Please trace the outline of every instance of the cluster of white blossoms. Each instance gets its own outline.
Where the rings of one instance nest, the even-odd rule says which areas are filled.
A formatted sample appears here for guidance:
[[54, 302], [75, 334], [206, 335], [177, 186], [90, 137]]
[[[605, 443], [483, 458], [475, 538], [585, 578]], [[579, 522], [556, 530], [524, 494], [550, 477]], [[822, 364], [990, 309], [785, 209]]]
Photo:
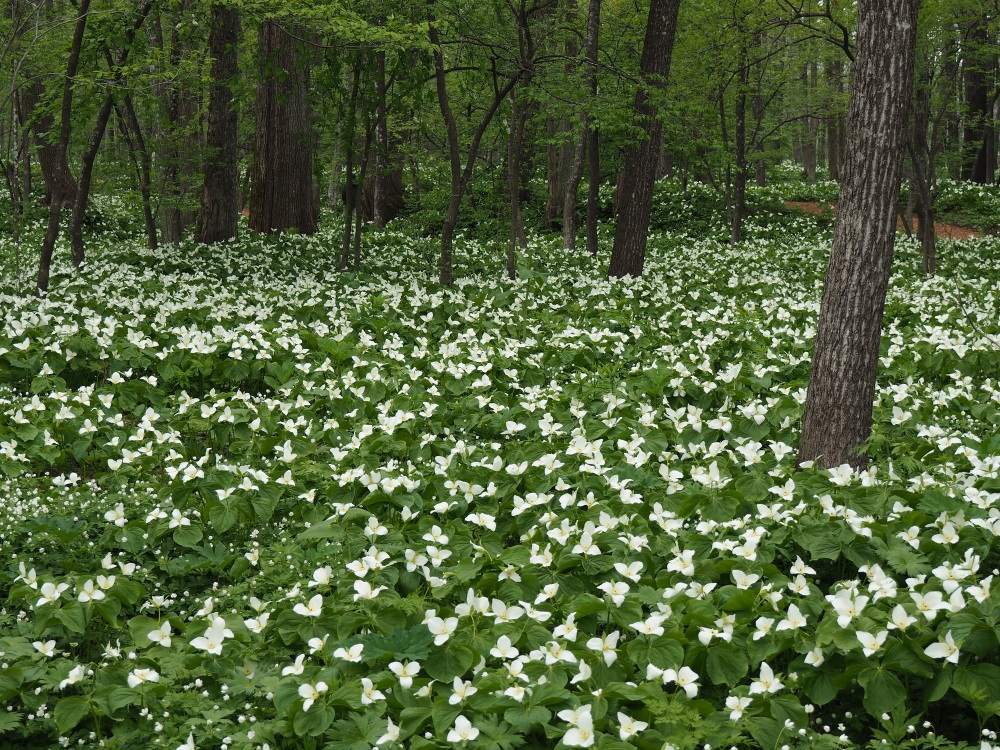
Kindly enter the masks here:
[[[24, 685], [63, 700], [112, 679], [139, 702], [183, 692], [165, 711], [220, 716], [246, 695], [246, 706], [215, 726], [166, 722], [170, 747], [195, 748], [201, 733], [255, 745], [253, 724], [278, 716], [322, 726], [352, 710], [377, 719], [378, 746], [398, 744], [422, 709], [448, 717], [436, 730], [451, 744], [472, 742], [542, 705], [565, 746], [591, 747], [606, 733], [626, 743], [659, 731], [636, 691], [653, 689], [675, 704], [712, 705], [737, 732], [776, 702], [805, 708], [812, 679], [834, 658], [881, 659], [904, 643], [932, 671], [973, 662], [968, 622], [988, 622], [996, 589], [989, 559], [1000, 536], [1000, 446], [988, 423], [1000, 404], [1000, 382], [971, 374], [971, 357], [989, 357], [989, 342], [950, 308], [951, 281], [896, 282], [891, 303], [870, 470], [795, 468], [794, 453], [818, 298], [813, 276], [792, 269], [816, 264], [809, 246], [781, 254], [765, 243], [731, 250], [714, 242], [692, 242], [651, 261], [649, 277], [616, 282], [597, 277], [587, 259], [552, 258], [549, 278], [508, 284], [487, 275], [438, 290], [415, 266], [419, 250], [400, 238], [400, 245], [398, 269], [345, 283], [306, 239], [273, 249], [222, 247], [200, 270], [221, 284], [169, 269], [185, 260], [174, 250], [139, 255], [148, 266], [99, 267], [44, 300], [9, 294], [0, 372], [30, 357], [22, 386], [0, 390], [0, 458], [6, 502], [1, 538], [18, 546], [7, 613], [20, 627], [12, 657], [48, 670]], [[998, 296], [985, 281], [971, 277], [980, 329], [996, 319]], [[183, 664], [196, 664], [215, 677], [198, 684]], [[906, 446], [891, 457], [880, 440]]]

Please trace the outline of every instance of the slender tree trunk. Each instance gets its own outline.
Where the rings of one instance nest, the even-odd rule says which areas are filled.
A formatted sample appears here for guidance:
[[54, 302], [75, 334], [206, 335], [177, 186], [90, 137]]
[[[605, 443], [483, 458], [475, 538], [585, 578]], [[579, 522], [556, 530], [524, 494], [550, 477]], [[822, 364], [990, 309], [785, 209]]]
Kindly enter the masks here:
[[746, 206], [747, 164], [747, 115], [747, 88], [749, 81], [749, 63], [747, 59], [747, 51], [743, 45], [740, 50], [740, 60], [737, 75], [737, 88], [735, 108], [735, 167], [733, 197], [733, 212], [730, 241], [733, 246], [742, 242], [742, 229]]
[[966, 105], [968, 110], [964, 131], [964, 143], [962, 169], [962, 179], [982, 184], [992, 184], [994, 180], [995, 158], [990, 151], [996, 148], [990, 137], [995, 127], [991, 89], [990, 74], [996, 66], [995, 53], [990, 49], [988, 19], [973, 21], [969, 36], [970, 55], [966, 58], [964, 68]]
[[[597, 89], [596, 66], [601, 6], [600, 0], [591, 0], [588, 13], [587, 33], [584, 52], [586, 81], [591, 100], [584, 111], [581, 132], [574, 156], [565, 193], [563, 209], [563, 225], [564, 249], [571, 251], [576, 249], [578, 191], [584, 169], [584, 157], [589, 147], [592, 155], [597, 154], [598, 147], [589, 111], [595, 104]], [[588, 189], [588, 239], [590, 216], [590, 193]], [[595, 214], [595, 241], [596, 239], [596, 212]], [[593, 173], [588, 177], [593, 180]], [[597, 163], [599, 171], [599, 156]]]
[[386, 201], [387, 195], [387, 165], [389, 145], [386, 98], [386, 56], [384, 51], [380, 50], [376, 53], [375, 85], [376, 89], [376, 133], [374, 176], [373, 217], [374, 224], [380, 228], [384, 228], [388, 222]]
[[77, 192], [74, 202], [70, 230], [71, 255], [74, 266], [78, 267], [83, 264], [85, 256], [83, 236], [83, 227], [92, 179], [93, 168], [113, 106], [112, 94], [108, 93], [105, 97], [98, 112], [96, 122], [86, 149], [81, 160], [80, 174]]
[[239, 9], [215, 2], [211, 9], [211, 22], [209, 45], [212, 61], [208, 111], [207, 148], [198, 220], [194, 232], [194, 241], [204, 244], [212, 244], [233, 239], [237, 236], [239, 220], [238, 117], [231, 86], [239, 76], [238, 49], [242, 26]]
[[[827, 121], [827, 150], [829, 179], [840, 181], [841, 175], [841, 163], [843, 157], [841, 147], [843, 124], [843, 116], [835, 103], [834, 112], [829, 115]], [[837, 96], [843, 90], [843, 66], [840, 60], [835, 60], [826, 66], [828, 84]]]
[[922, 266], [925, 274], [932, 277], [936, 271], [936, 240], [933, 203], [934, 168], [930, 140], [930, 126], [931, 88], [930, 71], [928, 64], [918, 66], [911, 120], [910, 138], [907, 144], [912, 174], [910, 194], [914, 201], [918, 218], [918, 233], [922, 246]]
[[67, 154], [71, 131], [71, 123], [74, 82], [77, 72], [85, 30], [89, 14], [90, 0], [80, 0], [71, 48], [65, 72], [60, 118], [60, 128], [54, 161], [57, 171], [53, 176], [52, 189], [47, 227], [40, 253], [39, 269], [36, 286], [39, 296], [44, 295], [48, 291], [51, 261], [59, 230], [60, 213], [67, 196], [63, 192], [67, 183], [72, 180], [64, 170], [68, 171]]
[[[360, 254], [362, 229], [366, 218], [364, 209], [355, 211], [355, 223], [353, 243], [353, 258], [352, 267], [356, 269], [360, 266]], [[366, 130], [359, 178], [359, 187], [365, 183], [371, 158], [373, 140], [373, 127], [369, 126]]]
[[[810, 113], [803, 121], [804, 139], [802, 153], [805, 176], [808, 183], [812, 184], [816, 181], [817, 169], [817, 150], [818, 118]], [[815, 60], [804, 65], [802, 79], [806, 94], [806, 104], [807, 110], [815, 105], [817, 68]]]
[[[588, 155], [587, 239], [587, 252], [593, 256], [598, 255], [598, 222], [600, 206], [600, 198], [599, 194], [601, 178], [600, 165], [600, 137], [598, 128], [591, 124], [587, 131], [588, 135], [587, 151]], [[599, 33], [602, 7], [601, 0], [590, 0], [589, 8], [586, 47], [586, 74], [592, 102], [596, 103], [598, 91], [598, 80], [597, 71], [599, 48]]]
[[[93, 168], [106, 131], [107, 125], [113, 110], [114, 101], [113, 90], [107, 93], [98, 111], [97, 118], [86, 149], [82, 156], [78, 188], [74, 202], [70, 230], [72, 263], [77, 267], [83, 264], [85, 256], [83, 233], [83, 227], [92, 181]], [[122, 82], [121, 67], [127, 62], [136, 33], [141, 27], [152, 8], [154, 0], [144, 0], [133, 23], [124, 33], [124, 46], [117, 60], [112, 59], [111, 52], [105, 48], [105, 54], [112, 77], [111, 82], [112, 90]]]
[[517, 278], [516, 259], [518, 247], [526, 247], [526, 241], [523, 245], [524, 231], [521, 211], [520, 178], [521, 157], [525, 118], [524, 108], [517, 99], [517, 87], [511, 91], [511, 124], [508, 144], [507, 165], [508, 184], [511, 208], [511, 220], [506, 269], [508, 278], [512, 280]]
[[354, 145], [357, 117], [357, 106], [360, 89], [360, 80], [362, 69], [362, 53], [356, 55], [353, 69], [345, 137], [345, 177], [346, 183], [344, 191], [344, 228], [340, 262], [338, 266], [338, 271], [345, 271], [349, 265], [352, 228], [353, 224], [352, 220], [354, 213], [358, 208], [359, 186], [354, 176], [354, 164], [355, 160]]
[[292, 229], [301, 234], [314, 234], [317, 230], [316, 203], [313, 184], [312, 157], [312, 121], [308, 98], [308, 72], [297, 48], [299, 43], [277, 21], [267, 20], [260, 25], [259, 48], [261, 75], [257, 90], [255, 147], [249, 221], [249, 228], [256, 232], [270, 234]]
[[862, 0], [859, 4], [857, 46], [848, 128], [848, 143], [840, 194], [840, 211], [825, 281], [809, 385], [798, 462], [815, 461], [824, 468], [848, 463], [857, 469], [867, 466], [867, 457], [861, 450], [870, 433], [885, 302], [891, 266], [903, 154], [908, 137], [908, 113], [912, 96], [918, 0]]
[[123, 124], [122, 129], [130, 154], [140, 191], [148, 247], [155, 250], [158, 246], [156, 221], [152, 206], [151, 183], [151, 159], [130, 97], [126, 94], [123, 104], [115, 104], [118, 118]]
[[[629, 149], [626, 158], [624, 178], [619, 192], [620, 210], [608, 276], [642, 275], [653, 194], [657, 156], [662, 146], [662, 125], [657, 107], [653, 105], [645, 88], [640, 88], [635, 98], [635, 111], [646, 139]], [[646, 86], [664, 87], [668, 80], [680, 0], [652, 0], [647, 22], [640, 68]]]
[[546, 136], [550, 141], [546, 148], [547, 195], [545, 214], [543, 220], [543, 229], [551, 230], [555, 228], [556, 219], [559, 215], [560, 197], [563, 193], [561, 179], [562, 171], [560, 165], [560, 146], [552, 141], [559, 131], [559, 120], [549, 117], [546, 121]]
[[464, 169], [461, 162], [461, 152], [457, 124], [450, 103], [446, 81], [446, 74], [439, 32], [433, 10], [436, 0], [427, 0], [429, 40], [432, 46], [436, 88], [439, 106], [446, 128], [451, 179], [451, 194], [443, 225], [441, 239], [440, 284], [451, 287], [453, 280], [452, 261], [454, 234], [463, 195], [472, 175], [482, 138], [501, 104], [517, 83], [520, 74], [512, 75], [504, 86], [495, 91], [493, 100], [480, 121], [471, 141]]

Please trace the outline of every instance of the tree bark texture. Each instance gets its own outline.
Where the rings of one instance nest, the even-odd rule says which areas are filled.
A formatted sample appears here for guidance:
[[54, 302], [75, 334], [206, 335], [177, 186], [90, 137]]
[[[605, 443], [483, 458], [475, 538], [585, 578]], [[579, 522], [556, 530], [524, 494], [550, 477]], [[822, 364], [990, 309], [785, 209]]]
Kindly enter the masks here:
[[870, 433], [885, 302], [891, 267], [897, 206], [904, 150], [908, 137], [908, 116], [913, 89], [917, 12], [919, 0], [865, 0], [859, 3], [858, 38], [848, 125], [848, 143], [840, 195], [840, 211], [826, 275], [806, 404], [798, 462], [813, 460], [821, 466], [832, 467], [847, 463], [858, 469], [867, 466], [867, 456], [860, 450]]
[[69, 57], [63, 82], [59, 135], [53, 160], [57, 170], [53, 177], [47, 227], [40, 253], [39, 266], [36, 288], [39, 295], [45, 294], [48, 289], [52, 256], [60, 228], [60, 216], [61, 210], [68, 196], [64, 193], [65, 187], [72, 180], [68, 174], [67, 155], [72, 123], [71, 121], [74, 85], [83, 43], [83, 39], [89, 14], [90, 0], [80, 0]]
[[312, 234], [317, 231], [316, 198], [313, 188], [311, 112], [308, 101], [308, 74], [297, 48], [298, 43], [276, 20], [262, 22], [259, 33], [259, 52], [262, 69], [256, 100], [256, 128], [254, 162], [248, 226], [254, 231], [267, 234], [293, 229], [302, 234]]
[[233, 239], [237, 236], [239, 216], [238, 121], [231, 84], [238, 76], [238, 46], [242, 27], [239, 9], [226, 5], [213, 3], [211, 11], [209, 46], [212, 59], [206, 142], [207, 147], [198, 219], [194, 233], [195, 241], [206, 245]]
[[[627, 151], [624, 175], [618, 195], [619, 214], [609, 271], [609, 277], [640, 276], [643, 269], [657, 163], [662, 144], [662, 124], [659, 119], [659, 113], [644, 86], [636, 93], [635, 112], [645, 136], [644, 140]], [[640, 68], [646, 86], [665, 88], [669, 74], [680, 0], [652, 0], [647, 22]]]
[[969, 33], [970, 53], [965, 62], [965, 93], [968, 112], [965, 120], [962, 171], [962, 179], [982, 184], [993, 184], [996, 167], [996, 127], [993, 112], [994, 101], [990, 74], [996, 69], [996, 51], [990, 46], [988, 19], [975, 20]]
[[916, 78], [910, 137], [908, 147], [912, 176], [910, 183], [910, 198], [914, 200], [914, 204], [918, 218], [919, 236], [922, 246], [922, 266], [925, 274], [932, 276], [936, 274], [936, 237], [934, 223], [933, 195], [934, 173], [934, 157], [930, 133], [931, 83], [929, 65], [921, 65]]
[[63, 196], [63, 208], [71, 207], [76, 195], [77, 183], [68, 164], [65, 151], [60, 160], [58, 143], [53, 140], [57, 138], [56, 121], [53, 115], [47, 113], [39, 118], [33, 118], [34, 111], [43, 99], [45, 91], [40, 78], [35, 78], [21, 91], [21, 107], [24, 121], [33, 121], [31, 129], [36, 148], [36, 154], [41, 171], [45, 188], [45, 203], [50, 204], [52, 195], [57, 191]]

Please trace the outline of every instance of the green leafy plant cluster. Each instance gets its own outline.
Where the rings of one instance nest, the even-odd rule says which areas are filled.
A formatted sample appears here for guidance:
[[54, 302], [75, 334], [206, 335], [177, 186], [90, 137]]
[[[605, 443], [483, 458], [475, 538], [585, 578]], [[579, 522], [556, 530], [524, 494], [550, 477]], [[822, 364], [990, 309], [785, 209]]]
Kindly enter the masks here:
[[[933, 281], [903, 269], [892, 282], [869, 472], [793, 466], [824, 260], [824, 241], [762, 236], [740, 246], [673, 233], [652, 235], [647, 276], [609, 282], [601, 259], [564, 254], [554, 241], [533, 236], [517, 282], [505, 281], [500, 253], [470, 240], [459, 245], [459, 282], [449, 290], [429, 281], [426, 242], [397, 228], [367, 235], [370, 272], [336, 274], [337, 226], [314, 237], [250, 238], [208, 249], [185, 244], [153, 252], [110, 235], [93, 235], [84, 272], [61, 267], [50, 297], [21, 295], [9, 268], [1, 290], [7, 311], [0, 348], [0, 463], [5, 563], [0, 569], [0, 733], [17, 747], [360, 748], [674, 747], [830, 748], [883, 741], [912, 749], [994, 743], [1000, 706], [998, 544], [1000, 533], [1000, 385], [997, 381], [997, 255], [987, 240], [954, 245]], [[917, 247], [903, 244], [897, 267], [915, 270]]]

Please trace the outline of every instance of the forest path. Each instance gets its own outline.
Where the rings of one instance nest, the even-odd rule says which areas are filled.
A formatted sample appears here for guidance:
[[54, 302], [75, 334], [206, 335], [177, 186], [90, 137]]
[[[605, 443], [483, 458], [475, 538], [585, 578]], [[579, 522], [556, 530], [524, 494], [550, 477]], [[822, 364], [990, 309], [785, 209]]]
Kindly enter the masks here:
[[[982, 237], [981, 233], [969, 228], [941, 222], [935, 222], [935, 231], [938, 238], [943, 239], [951, 239], [962, 240]], [[823, 202], [783, 201], [785, 205], [791, 208], [795, 208], [807, 213], [819, 215], [830, 212], [835, 216], [837, 212], [837, 203]], [[900, 216], [897, 220], [897, 231], [906, 231], [903, 220]], [[917, 229], [917, 220], [914, 216], [912, 229], [915, 233]]]

